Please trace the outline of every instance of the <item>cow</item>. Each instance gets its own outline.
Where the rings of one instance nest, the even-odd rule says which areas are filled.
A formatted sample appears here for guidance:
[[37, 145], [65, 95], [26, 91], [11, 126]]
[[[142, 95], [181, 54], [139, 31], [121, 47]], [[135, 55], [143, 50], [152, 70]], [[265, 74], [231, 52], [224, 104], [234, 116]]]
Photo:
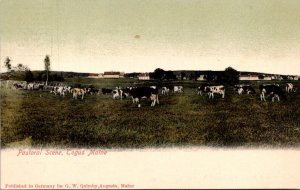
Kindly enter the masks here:
[[297, 85], [295, 85], [291, 83], [287, 83], [286, 86], [286, 92], [288, 93], [292, 92], [296, 92], [297, 89]]
[[212, 99], [214, 98], [214, 94], [218, 94], [222, 95], [222, 98], [226, 97], [225, 96], [225, 87], [222, 85], [219, 85], [215, 86], [206, 86], [204, 89], [204, 91], [208, 93], [209, 97], [210, 100], [210, 98]]
[[203, 84], [196, 89], [196, 93], [201, 96], [202, 96], [203, 93], [208, 93], [209, 92], [209, 88], [205, 88], [209, 86], [208, 84]]
[[29, 90], [43, 90], [44, 88], [44, 84], [43, 83], [39, 83], [33, 82], [35, 83], [28, 83], [27, 88]]
[[111, 94], [112, 93], [112, 89], [110, 89], [102, 88], [102, 90], [101, 88], [102, 94], [106, 95], [104, 94]]
[[98, 91], [95, 87], [91, 86], [93, 87], [84, 88], [85, 94], [89, 94], [92, 95], [97, 93]]
[[140, 99], [145, 99], [150, 98], [152, 102], [151, 105], [152, 108], [153, 106], [154, 108], [156, 101], [158, 105], [159, 104], [158, 95], [158, 90], [150, 87], [136, 87], [138, 88], [134, 88], [129, 91], [129, 95], [132, 97], [133, 103], [138, 103], [138, 107], [141, 107], [140, 101], [142, 100]]
[[71, 93], [72, 87], [70, 86], [66, 86], [65, 88], [66, 92]]
[[261, 93], [260, 97], [261, 101], [266, 101], [265, 96], [266, 95], [272, 96], [272, 102], [274, 102], [274, 99], [277, 98], [279, 102], [280, 101], [280, 97], [281, 95], [284, 100], [287, 100], [287, 98], [283, 91], [279, 86], [272, 84], [263, 84], [259, 86], [259, 88], [261, 92]]
[[181, 86], [174, 86], [173, 88], [173, 92], [176, 93], [183, 93], [183, 87]]
[[122, 90], [122, 94], [123, 98], [125, 98], [129, 96], [130, 95], [130, 91], [135, 87], [127, 87]]
[[113, 99], [120, 98], [122, 101], [123, 95], [123, 91], [120, 89], [116, 89], [112, 91], [113, 97]]
[[12, 86], [14, 89], [24, 89], [24, 84], [20, 83], [14, 82]]
[[240, 84], [242, 85], [235, 85], [235, 90], [236, 88], [239, 95], [240, 95], [244, 92], [248, 94], [253, 93], [251, 94], [255, 94], [256, 93], [254, 89], [251, 85], [246, 85]]
[[168, 87], [162, 87], [161, 94], [164, 95], [168, 95], [168, 94], [170, 90]]
[[78, 88], [74, 88], [70, 91], [73, 93], [73, 98], [76, 99], [77, 99], [78, 96], [81, 96], [82, 101], [83, 100], [85, 92], [84, 89]]
[[34, 83], [28, 83], [27, 88], [29, 90], [33, 90], [34, 88]]
[[54, 93], [55, 95], [59, 94], [59, 95], [64, 97], [66, 92], [67, 92], [66, 87], [62, 86], [57, 86], [53, 88], [50, 92], [50, 93]]

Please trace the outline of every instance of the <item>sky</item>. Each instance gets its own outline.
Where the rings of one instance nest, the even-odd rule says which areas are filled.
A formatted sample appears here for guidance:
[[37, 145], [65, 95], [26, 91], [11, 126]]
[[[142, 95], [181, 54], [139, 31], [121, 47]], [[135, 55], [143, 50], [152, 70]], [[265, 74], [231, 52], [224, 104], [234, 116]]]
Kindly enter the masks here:
[[22, 64], [26, 65], [32, 70], [44, 70], [44, 57], [49, 54], [51, 63], [51, 70], [99, 73], [106, 71], [141, 72], [151, 72], [156, 68], [161, 68], [165, 70], [223, 70], [230, 66], [240, 71], [249, 71], [282, 74], [300, 75], [300, 0], [294, 0], [162, 0], [43, 0], [0, 0], [0, 43], [1, 73], [7, 70], [3, 67], [6, 57], [10, 57], [12, 65]]

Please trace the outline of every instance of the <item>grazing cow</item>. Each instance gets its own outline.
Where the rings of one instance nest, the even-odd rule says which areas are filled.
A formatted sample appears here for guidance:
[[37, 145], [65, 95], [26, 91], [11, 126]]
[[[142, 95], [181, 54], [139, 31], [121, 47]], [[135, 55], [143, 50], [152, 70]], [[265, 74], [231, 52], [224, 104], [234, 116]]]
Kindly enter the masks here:
[[98, 92], [97, 88], [96, 90], [95, 87], [87, 87], [89, 88], [84, 88], [85, 92], [85, 94], [89, 94], [92, 95]]
[[73, 98], [76, 99], [77, 99], [78, 96], [81, 96], [82, 101], [83, 100], [85, 92], [84, 89], [79, 88], [75, 88], [71, 90], [73, 94]]
[[55, 95], [59, 94], [59, 95], [64, 97], [65, 96], [66, 88], [63, 86], [57, 86], [53, 88], [50, 92], [50, 93], [54, 93]]
[[29, 90], [33, 90], [34, 88], [34, 83], [29, 83], [27, 86], [28, 91]]
[[245, 85], [241, 84], [243, 85], [235, 85], [235, 90], [236, 88], [239, 95], [240, 95], [244, 92], [248, 94], [252, 93], [254, 94], [256, 93], [254, 89], [251, 85]]
[[279, 86], [273, 84], [269, 84], [267, 85], [263, 84], [259, 86], [260, 92], [261, 90], [261, 96], [260, 94], [261, 101], [266, 101], [265, 96], [265, 95], [272, 96], [272, 100], [274, 103], [274, 99], [277, 98], [279, 102], [280, 100], [279, 96], [282, 96], [283, 98], [283, 99], [287, 100], [287, 98], [283, 91]]
[[162, 89], [161, 94], [164, 95], [168, 95], [168, 94], [170, 90], [168, 87], [162, 87]]
[[286, 92], [288, 93], [292, 92], [296, 92], [297, 89], [297, 85], [295, 85], [291, 83], [287, 83], [286, 86]]
[[207, 84], [203, 84], [196, 89], [196, 93], [201, 96], [202, 96], [203, 93], [208, 93], [209, 92], [209, 88], [206, 88], [210, 86]]
[[138, 103], [138, 107], [141, 107], [140, 101], [142, 100], [140, 99], [145, 99], [150, 98], [152, 102], [151, 105], [151, 107], [155, 106], [155, 103], [159, 104], [158, 95], [158, 91], [159, 90], [148, 87], [139, 87], [131, 89], [129, 93], [132, 97], [133, 101], [133, 103]]
[[132, 87], [126, 87], [126, 88], [122, 90], [122, 94], [123, 98], [125, 98], [129, 96], [130, 95], [130, 91], [134, 88]]
[[222, 98], [226, 97], [225, 96], [225, 87], [223, 85], [220, 85], [216, 86], [206, 86], [204, 90], [206, 92], [208, 92], [209, 98], [209, 99], [212, 98], [212, 99], [214, 98], [214, 94], [218, 94], [222, 95]]
[[[58, 86], [57, 92], [58, 94], [64, 97], [66, 92], [67, 92], [66, 87], [62, 86], [60, 86], [59, 88]], [[56, 95], [56, 94], [55, 93], [55, 95]]]
[[174, 86], [173, 91], [175, 93], [183, 93], [183, 87], [181, 86]]
[[123, 95], [123, 91], [120, 89], [116, 89], [112, 91], [113, 97], [113, 99], [120, 98], [122, 101]]
[[43, 83], [39, 83], [33, 82], [35, 83], [28, 83], [27, 88], [29, 90], [43, 90], [44, 88], [44, 84]]
[[66, 86], [65, 88], [66, 92], [71, 93], [72, 87], [70, 86]]
[[103, 95], [104, 94], [108, 94], [112, 93], [112, 89], [101, 88], [103, 89], [101, 89]]
[[12, 87], [15, 89], [24, 89], [24, 85], [21, 83], [15, 83], [17, 82], [13, 83]]
[[38, 84], [38, 89], [40, 90], [44, 90], [45, 86], [44, 84]]

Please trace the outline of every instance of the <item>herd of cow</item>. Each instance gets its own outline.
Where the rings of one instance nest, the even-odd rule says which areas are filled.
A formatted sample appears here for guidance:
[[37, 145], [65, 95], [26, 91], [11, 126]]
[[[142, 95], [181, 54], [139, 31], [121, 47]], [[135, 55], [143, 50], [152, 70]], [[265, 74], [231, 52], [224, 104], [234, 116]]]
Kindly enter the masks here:
[[[286, 100], [287, 98], [285, 94], [284, 90], [281, 89], [279, 84], [261, 84], [260, 86], [259, 84], [260, 97], [261, 101], [266, 101], [266, 95], [270, 98], [271, 96], [273, 103], [276, 97], [279, 102], [281, 97]], [[209, 98], [214, 98], [214, 94], [221, 94], [223, 99], [225, 96], [225, 87], [222, 85], [216, 86], [212, 86], [205, 84], [203, 84], [203, 85], [197, 88], [197, 93], [202, 96], [203, 92], [204, 93], [208, 94]], [[235, 91], [237, 91], [239, 95], [242, 95], [243, 93], [248, 94], [255, 94], [256, 92], [253, 87], [249, 84], [240, 84], [234, 86]], [[291, 83], [287, 83], [285, 86], [285, 91], [288, 93], [292, 92], [296, 92], [298, 86]]]
[[[44, 90], [48, 91], [52, 94], [62, 96], [64, 97], [67, 93], [72, 94], [74, 99], [76, 99], [79, 97], [84, 98], [85, 94], [89, 94], [91, 95], [95, 94], [112, 95], [112, 99], [121, 99], [131, 97], [134, 104], [138, 104], [138, 107], [141, 107], [141, 100], [150, 98], [152, 107], [159, 103], [158, 95], [168, 95], [171, 93], [183, 93], [183, 86], [165, 86], [159, 89], [155, 86], [145, 87], [125, 87], [127, 88], [116, 87], [115, 89], [111, 89], [103, 88], [99, 90], [91, 86], [87, 88], [74, 88], [70, 86], [62, 84], [54, 85], [45, 85], [44, 83], [38, 82], [30, 83], [26, 84], [15, 82], [12, 87], [16, 89], [37, 90]], [[279, 102], [281, 97], [286, 100], [287, 98], [285, 94], [284, 90], [282, 90], [278, 84], [259, 84], [260, 97], [261, 101], [266, 101], [266, 96], [271, 97], [273, 102], [276, 97]], [[207, 95], [209, 99], [214, 99], [215, 94], [219, 94], [223, 98], [225, 98], [225, 85], [215, 85], [203, 84], [196, 88], [196, 93], [201, 96], [203, 95]], [[240, 95], [245, 94], [255, 94], [256, 92], [253, 87], [249, 84], [240, 84], [234, 86], [234, 90]], [[285, 90], [287, 93], [296, 92], [297, 86], [291, 83], [287, 83], [285, 86]]]

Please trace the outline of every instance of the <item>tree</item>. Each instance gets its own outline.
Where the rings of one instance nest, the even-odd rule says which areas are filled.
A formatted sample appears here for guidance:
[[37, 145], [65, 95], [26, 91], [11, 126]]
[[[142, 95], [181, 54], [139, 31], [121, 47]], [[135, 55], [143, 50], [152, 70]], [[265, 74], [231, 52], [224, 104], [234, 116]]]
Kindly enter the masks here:
[[45, 68], [46, 74], [46, 86], [48, 83], [49, 76], [50, 66], [50, 59], [48, 55], [46, 55], [44, 61]]
[[224, 72], [220, 73], [220, 74], [217, 79], [217, 81], [222, 83], [227, 84], [233, 85], [239, 82], [239, 72], [232, 68], [233, 67], [230, 67], [226, 68]]
[[176, 79], [176, 75], [172, 72], [174, 71], [166, 71], [164, 77], [164, 79], [169, 80], [175, 80]]
[[193, 73], [190, 73], [189, 78], [189, 80], [193, 80], [195, 77], [195, 72], [191, 72]]
[[181, 80], [184, 80], [186, 77], [186, 73], [185, 72], [181, 72]]
[[259, 74], [258, 77], [261, 81], [262, 80], [264, 79], [264, 75], [263, 74]]
[[155, 69], [155, 70], [152, 76], [153, 76], [154, 79], [159, 79], [160, 81], [163, 77], [165, 73], [166, 72], [162, 69], [159, 68]]
[[10, 65], [11, 59], [8, 57], [6, 58], [4, 64], [5, 62], [5, 67], [7, 68], [7, 72], [10, 72], [11, 70], [11, 63]]
[[200, 72], [196, 71], [194, 73], [195, 77], [194, 75], [194, 80], [197, 81], [198, 76], [199, 78], [199, 73]]
[[31, 69], [27, 69], [25, 72], [25, 81], [28, 82], [32, 82], [34, 78], [33, 73], [29, 70]]
[[215, 75], [211, 72], [207, 73], [204, 77], [204, 79], [208, 82], [213, 82], [215, 78]]
[[26, 66], [20, 63], [19, 63], [16, 68], [17, 71], [26, 71], [30, 69]]

